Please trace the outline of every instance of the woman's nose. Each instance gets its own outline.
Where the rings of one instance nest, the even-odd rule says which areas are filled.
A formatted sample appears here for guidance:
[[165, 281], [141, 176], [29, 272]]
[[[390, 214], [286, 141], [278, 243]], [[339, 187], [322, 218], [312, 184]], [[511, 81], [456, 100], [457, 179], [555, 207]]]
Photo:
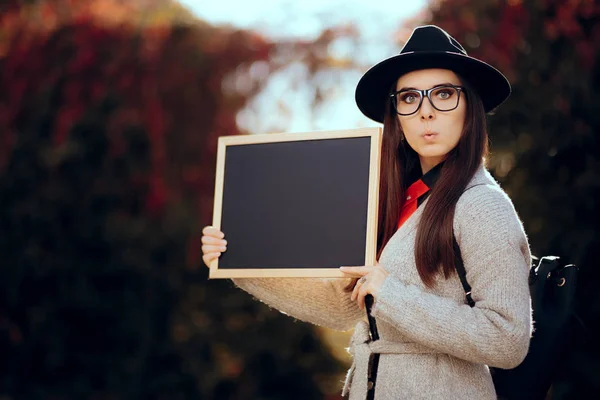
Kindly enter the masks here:
[[421, 106], [421, 119], [423, 120], [430, 119], [434, 119], [435, 117], [435, 113], [434, 109], [429, 102], [429, 101], [425, 100]]
[[421, 116], [420, 116], [422, 120], [430, 120], [435, 118], [435, 111], [428, 98], [425, 98], [421, 106]]

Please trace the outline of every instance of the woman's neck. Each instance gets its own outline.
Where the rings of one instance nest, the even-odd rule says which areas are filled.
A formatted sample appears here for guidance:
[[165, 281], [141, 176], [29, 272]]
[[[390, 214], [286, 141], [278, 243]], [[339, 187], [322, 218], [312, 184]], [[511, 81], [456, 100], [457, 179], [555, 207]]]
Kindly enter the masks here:
[[420, 161], [421, 169], [422, 174], [424, 175], [444, 160], [445, 159], [444, 155], [439, 157], [429, 157], [425, 158], [423, 157], [419, 157]]

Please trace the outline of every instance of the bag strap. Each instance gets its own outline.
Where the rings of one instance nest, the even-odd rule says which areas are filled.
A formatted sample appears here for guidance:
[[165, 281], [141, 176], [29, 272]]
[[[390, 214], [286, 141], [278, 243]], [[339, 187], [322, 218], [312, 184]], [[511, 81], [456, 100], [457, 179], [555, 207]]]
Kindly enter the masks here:
[[460, 249], [453, 232], [453, 244], [455, 255], [455, 267], [464, 290], [467, 304], [471, 307], [475, 307], [475, 302], [472, 298], [471, 293], [471, 288], [466, 278], [466, 271], [463, 262], [461, 253]]
[[[460, 247], [456, 240], [453, 229], [452, 236], [455, 255], [455, 268], [457, 272], [465, 293], [466, 303], [471, 307], [475, 307], [475, 302], [472, 298], [471, 293], [471, 287], [468, 282], [466, 278], [466, 271], [463, 262]], [[483, 183], [479, 183], [465, 189], [465, 192], [473, 188], [478, 186], [483, 185]]]

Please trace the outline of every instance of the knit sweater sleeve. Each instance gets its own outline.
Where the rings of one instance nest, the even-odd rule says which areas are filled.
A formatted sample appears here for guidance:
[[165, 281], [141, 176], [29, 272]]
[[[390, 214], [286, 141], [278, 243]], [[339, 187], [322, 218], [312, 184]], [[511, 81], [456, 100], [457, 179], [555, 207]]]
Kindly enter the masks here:
[[521, 223], [508, 196], [498, 187], [490, 185], [480, 185], [465, 191], [459, 200], [455, 209], [454, 226], [456, 239], [460, 247], [468, 281], [472, 288], [472, 297], [476, 303], [474, 307], [425, 291], [419, 287], [405, 284], [390, 274], [385, 280], [378, 293], [372, 315], [390, 323], [409, 339], [441, 352], [469, 361], [506, 369], [513, 368], [520, 364], [527, 354], [532, 330], [531, 303], [528, 281], [530, 258], [529, 245]]
[[343, 290], [350, 283], [351, 279], [345, 278], [245, 278], [243, 279], [233, 279], [235, 284], [269, 306], [277, 309], [283, 313], [303, 321], [335, 330], [344, 331], [353, 328], [360, 319], [365, 317], [365, 312], [359, 309], [355, 302], [350, 301], [350, 293]]

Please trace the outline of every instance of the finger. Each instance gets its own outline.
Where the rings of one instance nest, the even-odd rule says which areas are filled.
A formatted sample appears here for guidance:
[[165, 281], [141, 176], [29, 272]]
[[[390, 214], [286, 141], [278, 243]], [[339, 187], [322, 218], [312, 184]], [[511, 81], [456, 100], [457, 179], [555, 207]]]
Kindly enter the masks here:
[[358, 295], [360, 288], [363, 283], [359, 278], [353, 290], [351, 297], [351, 301], [355, 301]]
[[358, 277], [363, 276], [373, 271], [374, 267], [370, 266], [354, 267], [349, 267], [343, 266], [339, 268], [342, 272], [351, 276], [356, 276]]
[[227, 241], [223, 239], [221, 239], [211, 236], [202, 236], [201, 240], [202, 244], [218, 245], [225, 246], [227, 245]]
[[358, 305], [361, 310], [365, 308], [365, 299], [366, 295], [370, 294], [369, 285], [363, 285], [360, 290], [358, 296], [358, 300], [357, 298]]
[[214, 253], [208, 253], [203, 256], [203, 260], [208, 261], [209, 263], [218, 258], [221, 256], [221, 253], [217, 252], [212, 252]]
[[204, 235], [211, 236], [218, 238], [224, 238], [224, 233], [217, 228], [213, 226], [208, 226], [204, 227], [202, 232]]
[[370, 271], [377, 267], [374, 266], [341, 266], [340, 268], [348, 271], [355, 272]]
[[359, 291], [358, 296], [357, 294], [357, 299], [356, 301], [359, 308], [360, 309], [362, 310], [363, 309], [364, 299], [361, 297], [363, 296], [362, 291]]
[[210, 253], [217, 252], [221, 253], [226, 251], [226, 246], [205, 245], [204, 245], [201, 247], [203, 254], [207, 254]]
[[221, 253], [209, 253], [203, 256], [203, 260], [207, 267], [210, 267], [210, 263], [214, 260], [220, 257]]
[[360, 283], [358, 280], [351, 294], [350, 300], [353, 301], [355, 301], [356, 296], [358, 292], [357, 289], [359, 287]]
[[350, 272], [343, 270], [340, 271], [345, 274], [348, 277], [359, 278], [367, 274], [368, 273], [360, 273]]

